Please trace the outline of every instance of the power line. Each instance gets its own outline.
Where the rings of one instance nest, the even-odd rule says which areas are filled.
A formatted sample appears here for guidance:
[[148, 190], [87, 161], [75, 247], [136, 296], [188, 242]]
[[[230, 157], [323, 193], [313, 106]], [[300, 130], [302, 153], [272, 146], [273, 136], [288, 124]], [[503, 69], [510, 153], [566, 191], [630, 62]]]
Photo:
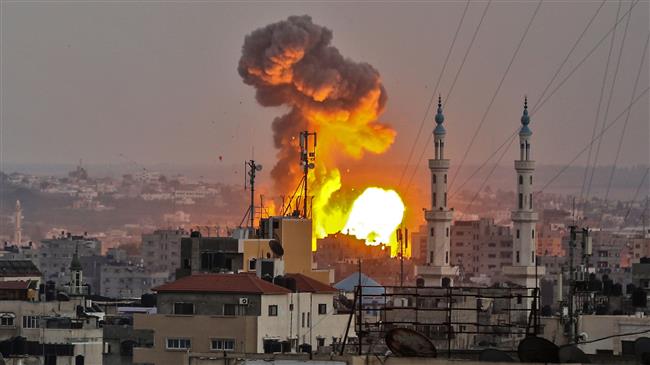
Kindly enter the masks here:
[[[606, 0], [603, 0], [598, 8], [574, 43], [572, 47], [556, 70], [554, 74], [547, 84], [542, 93], [539, 100], [543, 99], [546, 93], [576, 48], [597, 16], [604, 5]], [[469, 177], [465, 179], [461, 186], [454, 191], [450, 196], [450, 198], [454, 196], [461, 191], [464, 186], [490, 161], [506, 143], [508, 143], [517, 132], [519, 128], [516, 128], [510, 136], [473, 172]], [[486, 181], [492, 175], [490, 173], [484, 181]], [[536, 106], [531, 114], [532, 115], [537, 108], [537, 104]], [[510, 142], [508, 148], [510, 146], [512, 142]], [[501, 159], [499, 159], [498, 164]]]
[[[569, 73], [551, 92], [549, 95], [540, 102], [535, 105], [531, 112], [531, 117], [556, 93], [575, 72], [593, 53], [624, 18], [628, 14], [630, 13], [633, 7], [637, 4], [639, 0], [636, 0], [631, 7], [596, 44], [583, 58]], [[501, 147], [499, 147], [479, 168], [479, 170], [486, 165], [489, 160], [494, 156]], [[501, 146], [506, 143], [513, 136], [509, 136], [504, 142]], [[486, 181], [492, 176], [490, 174], [482, 180]], [[464, 185], [470, 179], [468, 179], [462, 184]], [[497, 162], [497, 164], [501, 161], [501, 157]], [[478, 171], [471, 175], [474, 176]], [[559, 73], [559, 69], [558, 71], [555, 73]], [[561, 64], [560, 68], [563, 66]]]
[[[538, 100], [542, 101], [544, 97], [549, 88], [555, 80], [566, 63], [580, 42], [603, 7], [606, 1], [607, 0], [603, 0], [598, 8], [574, 43], [572, 47], [563, 60], [553, 76], [547, 84], [543, 91]], [[532, 111], [534, 112], [537, 108], [536, 104]]]
[[457, 39], [457, 37], [461, 28], [471, 1], [468, 0], [462, 14], [451, 43], [441, 70], [439, 74], [433, 91], [422, 119], [414, 141], [411, 147], [407, 161], [401, 175], [398, 186], [401, 186], [402, 181], [408, 169], [408, 164], [409, 164], [425, 123], [427, 116], [435, 98], [439, 85], [448, 63], [451, 54]]
[[[628, 109], [626, 116], [623, 126], [620, 138], [618, 144], [613, 166], [612, 167], [609, 178], [605, 196], [606, 201], [609, 193], [613, 180], [618, 160], [619, 159], [623, 140], [625, 135], [631, 112]], [[633, 100], [636, 93], [638, 83], [644, 64], [650, 38], [650, 33], [649, 33], [645, 43], [639, 67], [632, 91], [631, 99]]]
[[[609, 93], [608, 100], [605, 111], [605, 115], [603, 119], [603, 128], [609, 114], [609, 112], [614, 93], [618, 75], [619, 68], [626, 37], [629, 24], [631, 17], [631, 13], [627, 18], [617, 60]], [[587, 193], [587, 197], [589, 196], [596, 167], [600, 150], [602, 143], [602, 139], [600, 139], [597, 146], [596, 153], [594, 159], [594, 163], [591, 176], [588, 187]], [[605, 201], [607, 200], [607, 196], [605, 196]], [[614, 35], [611, 39], [614, 40]]]
[[571, 161], [567, 164], [555, 175], [540, 189], [539, 193], [543, 192], [547, 187], [551, 184], [567, 169], [588, 149], [590, 144], [596, 140], [601, 138], [607, 130], [611, 127], [642, 97], [647, 93], [650, 88], [648, 86], [644, 91], [631, 102], [618, 116], [611, 122], [593, 139], [581, 150], [576, 155]]
[[[444, 101], [445, 105], [449, 101], [459, 76], [466, 62], [468, 56], [473, 46], [475, 40], [477, 36], [489, 8], [491, 4], [492, 0], [488, 0], [488, 2], [475, 29], [468, 47], [467, 48], [462, 60], [460, 66], [455, 75], [449, 91]], [[421, 163], [429, 145], [431, 143], [432, 133], [429, 133], [427, 139], [420, 155], [417, 162], [414, 170], [410, 177], [405, 190], [406, 192], [410, 187], [413, 179], [419, 169], [420, 169]]]
[[535, 18], [542, 4], [543, 0], [540, 0], [537, 5], [514, 52], [504, 73], [496, 88], [486, 109], [475, 131], [456, 171], [450, 182], [450, 188], [454, 183], [456, 178], [466, 159], [481, 128], [484, 123], [491, 108], [503, 84], [516, 57]]

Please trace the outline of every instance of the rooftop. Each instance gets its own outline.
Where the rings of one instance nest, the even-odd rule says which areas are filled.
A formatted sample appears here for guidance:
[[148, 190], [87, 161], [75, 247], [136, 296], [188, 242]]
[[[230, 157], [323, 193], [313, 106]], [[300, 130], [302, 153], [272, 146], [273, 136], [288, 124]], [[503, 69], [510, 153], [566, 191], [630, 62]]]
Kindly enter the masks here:
[[176, 280], [151, 289], [159, 293], [164, 292], [193, 292], [216, 293], [235, 293], [258, 294], [280, 294], [291, 293], [288, 289], [272, 284], [253, 275], [243, 274], [196, 274]]
[[296, 288], [298, 292], [325, 293], [335, 293], [339, 291], [335, 288], [305, 275], [297, 273], [289, 273], [284, 276], [288, 278], [293, 278], [296, 282]]
[[41, 273], [31, 260], [0, 260], [0, 277], [8, 277], [31, 276], [41, 276]]

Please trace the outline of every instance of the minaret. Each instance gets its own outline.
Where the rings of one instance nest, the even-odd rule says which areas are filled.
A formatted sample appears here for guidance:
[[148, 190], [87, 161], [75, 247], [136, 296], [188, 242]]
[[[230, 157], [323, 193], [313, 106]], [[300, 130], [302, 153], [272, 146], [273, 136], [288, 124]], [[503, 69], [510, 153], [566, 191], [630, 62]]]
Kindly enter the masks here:
[[78, 252], [78, 246], [76, 246], [73, 256], [70, 267], [70, 273], [71, 275], [70, 280], [69, 295], [82, 295], [84, 294], [82, 266], [79, 259]]
[[515, 210], [511, 213], [513, 224], [513, 244], [512, 267], [504, 267], [504, 273], [510, 280], [516, 284], [530, 288], [539, 286], [535, 277], [545, 274], [543, 266], [535, 270], [536, 262], [536, 234], [535, 229], [538, 216], [534, 210], [532, 188], [535, 163], [531, 155], [531, 141], [532, 131], [528, 126], [530, 122], [528, 112], [527, 97], [524, 103], [524, 110], [521, 119], [521, 127], [519, 132], [520, 144], [519, 159], [514, 162], [516, 173], [516, 182], [517, 190]]
[[15, 216], [14, 221], [15, 219], [14, 238], [14, 244], [18, 246], [22, 243], [22, 217], [23, 219], [21, 205], [19, 200], [16, 201], [15, 212]]
[[434, 158], [429, 160], [429, 168], [431, 172], [431, 209], [425, 211], [425, 218], [427, 222], [427, 234], [428, 232], [426, 266], [420, 266], [416, 268], [416, 274], [424, 279], [427, 286], [435, 286], [452, 285], [454, 279], [458, 274], [458, 268], [450, 266], [450, 230], [453, 213], [448, 207], [447, 194], [447, 179], [450, 162], [444, 155], [446, 130], [443, 125], [444, 119], [441, 100], [439, 96], [437, 113], [435, 117], [436, 127], [434, 131]]

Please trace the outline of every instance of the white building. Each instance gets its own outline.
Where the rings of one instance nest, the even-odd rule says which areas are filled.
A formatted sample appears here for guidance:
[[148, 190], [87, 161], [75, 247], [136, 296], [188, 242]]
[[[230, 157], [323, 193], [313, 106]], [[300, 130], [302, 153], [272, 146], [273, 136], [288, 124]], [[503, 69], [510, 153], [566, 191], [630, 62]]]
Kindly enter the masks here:
[[425, 219], [427, 223], [427, 246], [426, 265], [416, 266], [416, 275], [424, 279], [426, 286], [446, 286], [453, 285], [454, 280], [458, 275], [458, 268], [451, 266], [450, 247], [451, 222], [453, 217], [453, 211], [448, 208], [447, 187], [448, 173], [450, 160], [445, 158], [444, 152], [446, 131], [443, 125], [444, 119], [442, 108], [441, 98], [439, 97], [437, 113], [435, 119], [437, 125], [434, 131], [434, 138], [435, 158], [429, 160], [429, 167], [431, 171], [431, 208], [425, 211]]

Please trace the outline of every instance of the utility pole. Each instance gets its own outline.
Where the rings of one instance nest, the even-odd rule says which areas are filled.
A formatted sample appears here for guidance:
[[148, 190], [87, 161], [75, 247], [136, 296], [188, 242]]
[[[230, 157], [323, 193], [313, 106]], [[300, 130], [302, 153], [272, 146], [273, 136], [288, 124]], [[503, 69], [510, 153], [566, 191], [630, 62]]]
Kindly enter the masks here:
[[[249, 177], [250, 189], [251, 187], [250, 196], [249, 214], [250, 218], [250, 228], [252, 229], [254, 228], [255, 210], [254, 202], [255, 192], [255, 182], [256, 172], [262, 171], [262, 165], [255, 162], [255, 161], [251, 159], [245, 163], [245, 168]], [[246, 187], [246, 178], [245, 180], [245, 189]]]
[[[316, 132], [301, 131], [300, 134], [300, 157], [303, 168], [303, 177], [304, 181], [303, 190], [303, 217], [308, 219], [308, 202], [307, 198], [308, 190], [308, 173], [310, 169], [314, 169], [315, 165], [314, 163], [315, 159], [315, 151], [317, 143]], [[313, 137], [311, 145], [310, 144], [310, 137]]]

